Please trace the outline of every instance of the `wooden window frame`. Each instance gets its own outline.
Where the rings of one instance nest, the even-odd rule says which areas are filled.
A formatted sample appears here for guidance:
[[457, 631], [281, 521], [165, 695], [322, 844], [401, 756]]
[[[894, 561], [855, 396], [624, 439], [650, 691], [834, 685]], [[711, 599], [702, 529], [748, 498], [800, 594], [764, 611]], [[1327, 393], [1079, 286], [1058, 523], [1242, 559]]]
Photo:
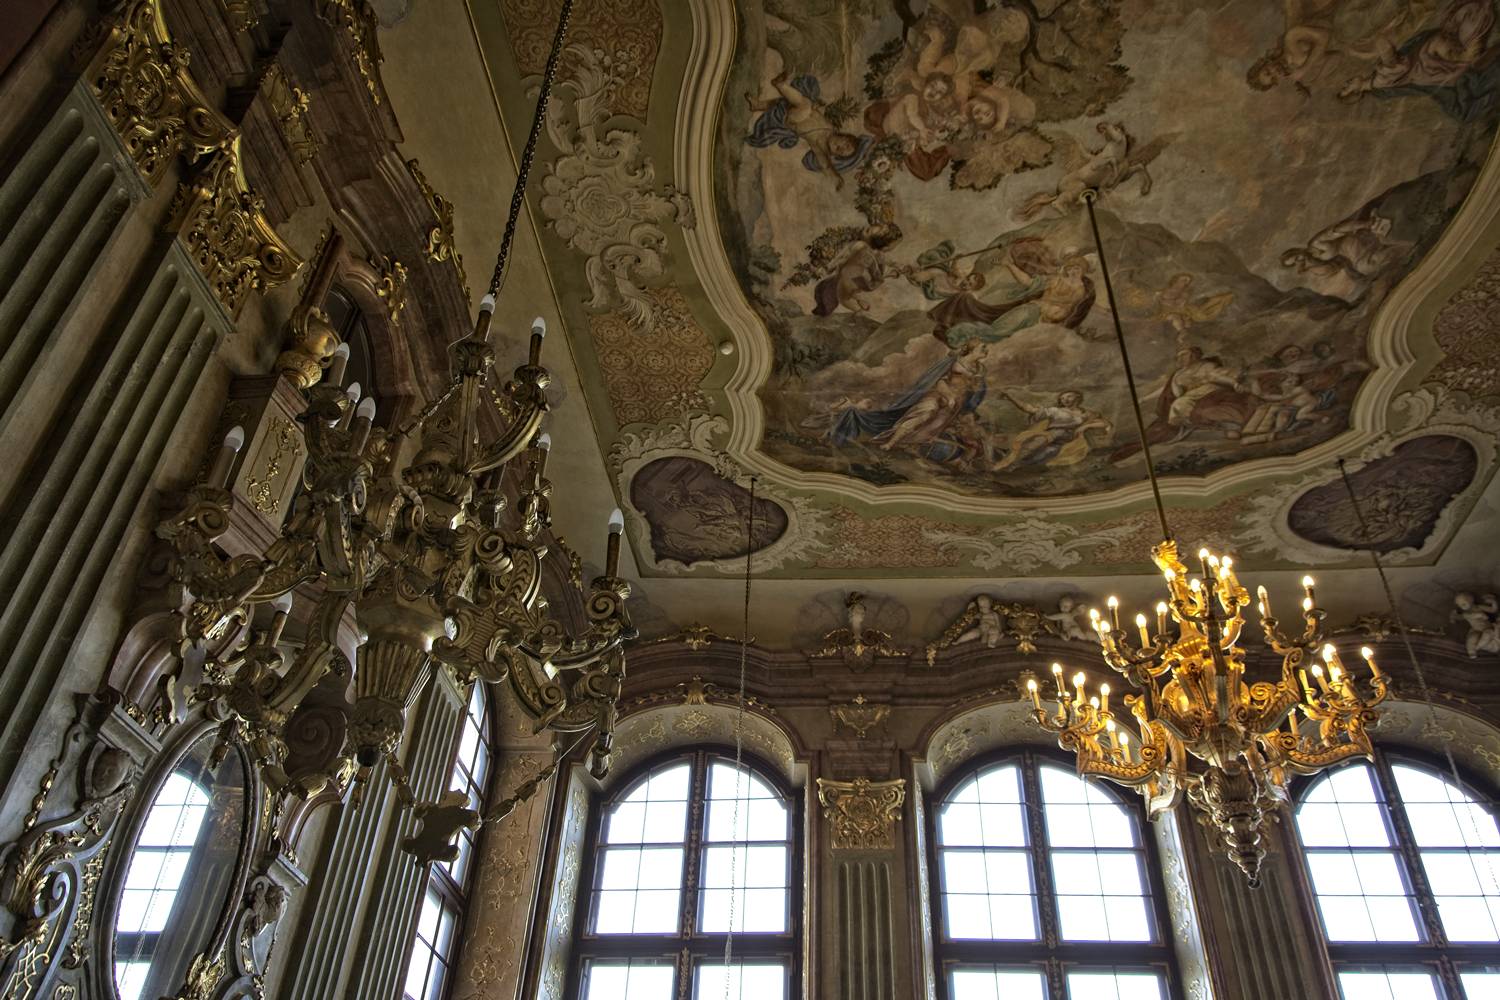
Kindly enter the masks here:
[[[968, 760], [940, 783], [928, 798], [925, 818], [929, 893], [935, 973], [939, 1000], [951, 1000], [950, 971], [955, 966], [987, 966], [1032, 967], [1044, 972], [1049, 1000], [1067, 1000], [1066, 974], [1071, 971], [1124, 971], [1149, 969], [1164, 974], [1169, 1000], [1182, 1000], [1181, 982], [1157, 845], [1138, 796], [1125, 797], [1100, 778], [1092, 781], [1124, 809], [1134, 823], [1139, 839], [1155, 942], [1091, 942], [1063, 941], [1050, 865], [1052, 849], [1046, 837], [1045, 818], [1031, 803], [1040, 803], [1040, 768], [1048, 764], [1076, 774], [1073, 759], [1041, 748], [1003, 748]], [[941, 811], [954, 790], [986, 770], [1013, 762], [1020, 767], [1029, 855], [1040, 935], [1033, 941], [948, 940], [943, 903], [944, 888], [938, 825]]]
[[[1400, 872], [1416, 903], [1415, 923], [1424, 940], [1410, 943], [1368, 942], [1333, 942], [1328, 939], [1307, 859], [1309, 851], [1302, 843], [1295, 816], [1307, 792], [1332, 774], [1334, 769], [1297, 780], [1292, 789], [1292, 819], [1287, 836], [1299, 861], [1293, 867], [1304, 914], [1320, 938], [1328, 960], [1335, 998], [1343, 996], [1338, 983], [1339, 971], [1389, 971], [1418, 970], [1436, 974], [1442, 1000], [1482, 1000], [1467, 996], [1459, 977], [1463, 971], [1500, 970], [1500, 943], [1448, 942], [1392, 768], [1396, 762], [1424, 770], [1451, 786], [1454, 776], [1445, 762], [1416, 749], [1376, 747], [1374, 760], [1355, 759], [1341, 766], [1370, 766], [1374, 777], [1375, 792], [1394, 846], [1390, 849], [1368, 849], [1394, 854]], [[1500, 814], [1493, 806], [1498, 800], [1485, 784], [1461, 766], [1459, 788], [1500, 820]]]
[[[607, 793], [594, 798], [581, 854], [569, 976], [565, 997], [582, 997], [584, 970], [590, 962], [639, 958], [674, 964], [677, 1000], [689, 1000], [696, 969], [700, 963], [722, 963], [727, 934], [698, 931], [699, 900], [708, 820], [707, 781], [713, 762], [734, 766], [735, 748], [716, 744], [666, 750], [640, 763]], [[594, 914], [594, 895], [602, 878], [601, 841], [605, 822], [613, 806], [653, 773], [680, 760], [689, 764], [688, 817], [677, 931], [673, 934], [594, 934], [589, 930]], [[742, 752], [740, 763], [771, 787], [788, 813], [787, 930], [781, 933], [734, 932], [732, 961], [752, 963], [757, 959], [772, 959], [787, 963], [787, 998], [796, 998], [801, 971], [801, 946], [803, 931], [803, 809], [800, 795], [773, 766], [755, 754]]]

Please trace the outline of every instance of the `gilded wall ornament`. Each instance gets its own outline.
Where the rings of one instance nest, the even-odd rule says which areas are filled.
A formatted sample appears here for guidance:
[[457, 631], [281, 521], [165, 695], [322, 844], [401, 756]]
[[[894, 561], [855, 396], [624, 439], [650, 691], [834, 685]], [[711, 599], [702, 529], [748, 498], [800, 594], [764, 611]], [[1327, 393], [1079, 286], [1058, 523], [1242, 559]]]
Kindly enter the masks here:
[[854, 732], [859, 740], [865, 740], [870, 730], [885, 723], [890, 713], [890, 706], [869, 704], [863, 694], [857, 694], [850, 703], [832, 706], [828, 710], [835, 724], [835, 732], [841, 727]]
[[868, 667], [876, 656], [891, 657], [907, 657], [911, 651], [892, 646], [892, 636], [887, 632], [865, 626], [866, 610], [863, 593], [851, 592], [845, 598], [846, 626], [833, 629], [823, 635], [823, 647], [809, 654], [811, 658], [840, 658], [856, 669]]
[[371, 259], [370, 263], [378, 273], [376, 288], [377, 294], [385, 303], [388, 316], [393, 323], [397, 322], [407, 302], [407, 289], [408, 269], [403, 263], [387, 255], [380, 255]]
[[279, 512], [282, 490], [280, 485], [289, 457], [294, 458], [301, 447], [301, 435], [294, 423], [284, 417], [274, 416], [271, 420], [269, 431], [270, 444], [260, 469], [247, 475], [244, 484], [245, 492], [255, 510], [272, 517]]
[[831, 841], [833, 850], [891, 850], [894, 846], [893, 831], [895, 823], [901, 819], [906, 792], [905, 780], [872, 781], [865, 778], [856, 778], [849, 782], [817, 778], [818, 798], [831, 829]]
[[421, 169], [416, 158], [407, 160], [407, 165], [436, 220], [428, 229], [425, 250], [427, 257], [434, 262], [453, 261], [467, 296], [468, 288], [462, 255], [457, 251], [454, 234], [454, 205], [436, 192]]
[[99, 43], [84, 75], [145, 181], [154, 188], [179, 152], [206, 153], [218, 148], [233, 132], [233, 125], [212, 106], [188, 70], [189, 52], [174, 43], [164, 21], [159, 0], [134, 0], [80, 41], [80, 45]]
[[264, 214], [264, 201], [250, 189], [243, 176], [239, 136], [235, 136], [213, 155], [192, 181], [183, 185], [174, 201], [172, 226], [193, 261], [229, 315], [236, 317], [251, 293], [267, 290], [292, 279], [304, 262], [275, 231]]
[[939, 652], [948, 648], [973, 642], [981, 642], [986, 648], [996, 649], [1004, 639], [1014, 639], [1018, 653], [1029, 655], [1037, 652], [1036, 639], [1045, 636], [1073, 639], [1089, 639], [1078, 621], [1079, 601], [1071, 596], [1062, 597], [1057, 612], [1045, 612], [1033, 605], [1016, 602], [1007, 602], [992, 595], [982, 594], [971, 600], [961, 615], [944, 630], [940, 637], [926, 647], [926, 658], [929, 665], [933, 664]]
[[379, 65], [383, 60], [378, 41], [378, 19], [368, 0], [320, 0], [317, 13], [324, 22], [342, 31], [350, 47], [350, 54], [374, 104], [381, 105], [383, 88], [379, 75]]
[[608, 95], [621, 83], [617, 70], [592, 49], [572, 44], [566, 49], [573, 75], [559, 90], [572, 94], [572, 109], [555, 108], [547, 120], [548, 135], [562, 155], [543, 170], [541, 209], [556, 234], [570, 248], [586, 255], [585, 272], [591, 296], [587, 304], [593, 311], [618, 311], [633, 327], [655, 329], [659, 309], [646, 289], [664, 276], [667, 260], [666, 223], [690, 229], [695, 223], [693, 208], [686, 196], [669, 185], [657, 187], [655, 162], [643, 152], [639, 135], [625, 128], [605, 126], [611, 117]]
[[261, 86], [276, 121], [296, 161], [304, 165], [311, 162], [318, 150], [318, 142], [309, 118], [311, 100], [309, 94], [301, 88], [291, 84], [279, 62], [272, 62], [263, 76]]

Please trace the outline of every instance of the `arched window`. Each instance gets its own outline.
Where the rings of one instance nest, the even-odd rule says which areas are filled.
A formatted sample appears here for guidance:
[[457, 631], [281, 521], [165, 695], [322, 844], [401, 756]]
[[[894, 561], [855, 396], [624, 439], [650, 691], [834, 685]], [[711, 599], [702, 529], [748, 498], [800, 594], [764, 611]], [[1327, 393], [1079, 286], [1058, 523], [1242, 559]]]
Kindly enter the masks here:
[[345, 372], [345, 382], [359, 382], [366, 394], [374, 392], [376, 384], [373, 345], [368, 322], [363, 311], [348, 290], [335, 284], [329, 291], [324, 306], [330, 324], [342, 341], [350, 346], [350, 355]]
[[[595, 820], [576, 935], [575, 988], [567, 994], [587, 1000], [677, 1000], [681, 983], [694, 1000], [784, 1000], [793, 996], [801, 916], [795, 799], [768, 774], [748, 761], [736, 772], [732, 756], [706, 750], [668, 759], [646, 769], [605, 802]], [[725, 937], [733, 925], [732, 965], [724, 966]]]
[[1176, 995], [1174, 963], [1154, 849], [1144, 836], [1140, 808], [1101, 783], [1081, 780], [1068, 764], [1029, 752], [1008, 755], [958, 775], [937, 798], [930, 841], [937, 889], [933, 901], [942, 994], [950, 1000], [1039, 1000], [1063, 996], [1073, 1000], [1163, 1000]]
[[1346, 765], [1310, 783], [1297, 799], [1296, 830], [1331, 958], [1344, 1000], [1487, 1000], [1500, 995], [1500, 835], [1493, 804], [1483, 802], [1472, 789], [1454, 785], [1451, 777], [1419, 761], [1380, 754], [1374, 763], [1358, 762]]
[[135, 846], [121, 893], [116, 921], [116, 950], [115, 979], [120, 1000], [141, 1000], [160, 939], [167, 928], [213, 799], [204, 787], [180, 770], [167, 777], [153, 802]]
[[[431, 865], [426, 891], [420, 906], [408, 957], [403, 1000], [439, 1000], [446, 995], [466, 905], [467, 889], [476, 849], [474, 832], [461, 829], [457, 842], [458, 854], [452, 862]], [[485, 684], [477, 681], [473, 684], [459, 736], [456, 758], [450, 775], [449, 788], [467, 794], [471, 809], [483, 810], [493, 758], [493, 726]]]

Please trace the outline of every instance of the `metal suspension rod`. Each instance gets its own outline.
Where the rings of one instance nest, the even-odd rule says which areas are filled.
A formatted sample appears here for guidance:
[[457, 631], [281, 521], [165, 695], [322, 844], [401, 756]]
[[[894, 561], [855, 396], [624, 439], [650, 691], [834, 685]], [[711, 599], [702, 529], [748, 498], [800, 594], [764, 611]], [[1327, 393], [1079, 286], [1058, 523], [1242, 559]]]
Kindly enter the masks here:
[[1094, 207], [1098, 192], [1087, 190], [1083, 195], [1099, 260], [1101, 273], [1129, 391], [1140, 443], [1164, 540], [1171, 541], [1172, 537], [1155, 469], [1132, 367], [1115, 299], [1107, 261], [1103, 247]]

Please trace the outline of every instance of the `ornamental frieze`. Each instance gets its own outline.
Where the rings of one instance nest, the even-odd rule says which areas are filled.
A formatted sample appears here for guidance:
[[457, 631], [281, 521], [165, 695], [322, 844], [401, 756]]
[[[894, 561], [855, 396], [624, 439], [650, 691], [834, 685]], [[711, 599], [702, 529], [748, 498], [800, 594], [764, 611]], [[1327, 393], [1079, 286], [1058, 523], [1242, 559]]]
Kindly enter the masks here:
[[901, 818], [906, 792], [904, 778], [881, 781], [858, 778], [848, 782], [818, 778], [817, 782], [818, 798], [830, 828], [831, 842], [833, 850], [890, 850], [894, 848], [894, 826]]

